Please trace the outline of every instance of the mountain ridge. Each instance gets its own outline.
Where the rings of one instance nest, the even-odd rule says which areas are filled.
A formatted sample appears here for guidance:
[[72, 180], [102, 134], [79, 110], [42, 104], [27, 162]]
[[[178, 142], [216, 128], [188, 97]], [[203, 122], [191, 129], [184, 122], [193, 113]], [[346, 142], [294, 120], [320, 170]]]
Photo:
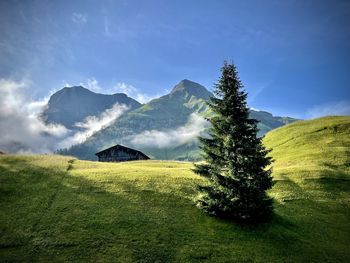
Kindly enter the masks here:
[[[205, 130], [206, 126], [202, 119], [210, 116], [211, 112], [206, 102], [213, 94], [203, 86], [190, 80], [184, 79], [175, 85], [168, 94], [155, 99], [137, 108], [123, 114], [109, 125], [98, 131], [81, 144], [75, 145], [68, 149], [59, 151], [60, 153], [71, 155], [84, 159], [95, 160], [94, 153], [98, 151], [116, 144], [120, 144], [139, 149], [148, 155], [156, 159], [197, 160], [201, 159], [196, 137]], [[264, 134], [268, 131], [294, 121], [295, 119], [287, 117], [274, 117], [271, 113], [251, 110], [251, 117], [259, 120], [260, 135]], [[166, 147], [161, 147], [155, 141], [163, 140], [162, 145], [169, 145]], [[166, 140], [173, 141], [172, 145], [167, 144]]]
[[187, 79], [184, 79], [179, 82], [179, 83], [175, 85], [169, 94], [171, 95], [174, 94], [184, 92], [188, 94], [208, 100], [210, 96], [214, 95], [203, 86], [198, 83], [195, 82]]
[[75, 123], [83, 121], [87, 116], [97, 116], [117, 103], [126, 105], [131, 110], [135, 109], [141, 106], [141, 103], [123, 93], [110, 94], [112, 95], [96, 93], [81, 86], [74, 86], [70, 87], [65, 87], [53, 94], [50, 98], [47, 106], [40, 116], [47, 123], [54, 123], [61, 124], [70, 129], [75, 129]]

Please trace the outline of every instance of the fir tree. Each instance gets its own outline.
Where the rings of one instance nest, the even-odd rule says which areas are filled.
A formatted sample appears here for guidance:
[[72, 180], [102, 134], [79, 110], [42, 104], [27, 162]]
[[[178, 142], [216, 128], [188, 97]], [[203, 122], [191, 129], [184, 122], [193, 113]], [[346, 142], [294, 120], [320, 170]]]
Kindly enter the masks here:
[[258, 130], [256, 119], [249, 119], [249, 109], [246, 102], [247, 95], [239, 78], [236, 67], [232, 64], [225, 63], [221, 70], [223, 74], [215, 86], [214, 95], [208, 103], [214, 115], [208, 119], [212, 124], [207, 137], [200, 137], [201, 147], [206, 162], [195, 166], [194, 171], [209, 180], [209, 184], [200, 186], [201, 194], [197, 204], [210, 214], [239, 221], [252, 222], [264, 221], [271, 215], [273, 208], [271, 198], [267, 196], [266, 191], [272, 187], [273, 183], [271, 175], [271, 169], [267, 169], [273, 160], [267, 156], [268, 152], [262, 144], [262, 138], [257, 137]]

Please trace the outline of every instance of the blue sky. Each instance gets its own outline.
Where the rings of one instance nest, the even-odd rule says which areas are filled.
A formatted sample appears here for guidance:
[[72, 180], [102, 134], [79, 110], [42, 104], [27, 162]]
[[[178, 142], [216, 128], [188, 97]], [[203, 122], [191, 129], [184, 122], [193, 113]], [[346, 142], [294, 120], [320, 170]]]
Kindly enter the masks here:
[[276, 115], [288, 115], [293, 117], [306, 118], [330, 114], [350, 114], [350, 1], [210, 1], [20, 1], [0, 1], [0, 78], [30, 82], [31, 96], [35, 99], [45, 97], [53, 90], [57, 90], [66, 84], [75, 85], [82, 84], [100, 92], [128, 91], [133, 96], [143, 100], [166, 93], [178, 82], [185, 78], [198, 82], [210, 89], [219, 76], [219, 70], [225, 59], [235, 63], [249, 96], [248, 101], [251, 107], [269, 111]]

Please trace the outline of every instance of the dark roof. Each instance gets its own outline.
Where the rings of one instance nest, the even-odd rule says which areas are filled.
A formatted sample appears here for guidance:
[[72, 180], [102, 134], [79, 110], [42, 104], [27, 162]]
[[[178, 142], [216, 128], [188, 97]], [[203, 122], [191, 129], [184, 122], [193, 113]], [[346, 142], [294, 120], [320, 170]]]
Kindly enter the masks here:
[[130, 151], [134, 151], [132, 152], [138, 153], [147, 158], [150, 159], [149, 157], [140, 151], [124, 146], [118, 144], [113, 146], [96, 153], [95, 155], [97, 155], [97, 156], [114, 148], [117, 149], [124, 149]]

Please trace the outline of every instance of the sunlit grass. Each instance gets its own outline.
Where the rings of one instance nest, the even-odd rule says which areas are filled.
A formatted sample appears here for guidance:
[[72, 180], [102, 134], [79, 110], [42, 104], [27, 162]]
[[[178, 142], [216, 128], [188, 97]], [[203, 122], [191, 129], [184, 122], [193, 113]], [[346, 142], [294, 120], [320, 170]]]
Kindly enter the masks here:
[[0, 261], [46, 261], [155, 262], [298, 262], [349, 262], [350, 226], [349, 141], [350, 121], [348, 116], [295, 123], [266, 135], [265, 144], [273, 148], [275, 185], [270, 193], [275, 199], [275, 216], [271, 222], [258, 226], [242, 226], [208, 216], [195, 207], [193, 200], [197, 194], [196, 185], [205, 181], [192, 173], [192, 163], [162, 161], [143, 161], [119, 163], [104, 163], [81, 161], [74, 158], [48, 155], [27, 156], [5, 155], [0, 157]]

